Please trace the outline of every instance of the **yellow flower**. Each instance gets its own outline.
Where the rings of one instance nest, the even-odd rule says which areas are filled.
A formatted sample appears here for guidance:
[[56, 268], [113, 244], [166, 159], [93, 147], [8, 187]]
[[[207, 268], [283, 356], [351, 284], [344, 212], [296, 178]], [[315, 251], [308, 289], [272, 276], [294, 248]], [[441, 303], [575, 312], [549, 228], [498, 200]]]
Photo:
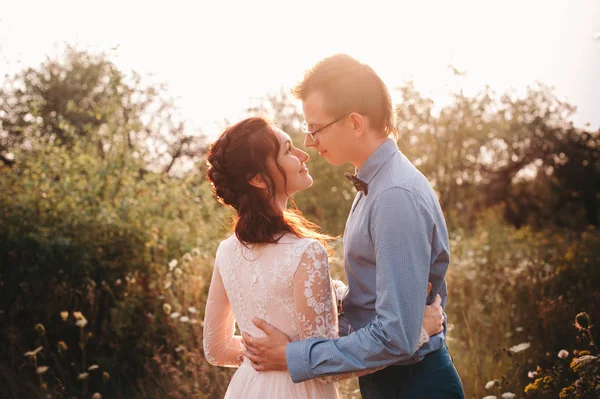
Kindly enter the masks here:
[[102, 399], [102, 395], [101, 394], [96, 392], [92, 397], [92, 399]]
[[39, 366], [41, 367], [37, 367], [36, 373], [41, 375], [42, 374], [43, 374], [50, 368], [47, 366]]
[[61, 311], [60, 314], [63, 321], [67, 321], [69, 314], [69, 312], [67, 311]]
[[84, 380], [88, 379], [89, 375], [89, 373], [85, 372], [84, 373], [80, 373], [78, 376], [78, 380]]
[[97, 365], [91, 365], [88, 369], [88, 371], [92, 371], [97, 369], [100, 367]]
[[172, 309], [170, 304], [166, 303], [164, 304], [163, 305], [163, 310], [165, 314], [169, 315], [171, 313]]
[[58, 351], [59, 353], [66, 352], [68, 349], [68, 347], [64, 341], [59, 341], [57, 345], [58, 347]]
[[35, 325], [35, 331], [41, 336], [45, 335], [46, 330], [45, 329], [44, 325], [40, 323], [39, 323]]
[[102, 374], [104, 383], [106, 384], [110, 379], [110, 374], [108, 372], [104, 371]]

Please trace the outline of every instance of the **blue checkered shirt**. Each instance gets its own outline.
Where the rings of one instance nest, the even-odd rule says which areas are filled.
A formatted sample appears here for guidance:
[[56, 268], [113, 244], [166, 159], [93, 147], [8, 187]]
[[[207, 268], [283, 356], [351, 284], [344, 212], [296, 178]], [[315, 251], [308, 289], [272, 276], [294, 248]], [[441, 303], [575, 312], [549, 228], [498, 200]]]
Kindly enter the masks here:
[[[449, 261], [449, 241], [444, 217], [435, 193], [427, 180], [400, 151], [393, 140], [387, 139], [366, 161], [358, 171], [357, 177], [368, 184], [368, 196], [358, 191], [348, 218], [344, 235], [345, 268], [349, 289], [343, 300], [344, 314], [352, 327], [349, 334], [333, 340], [314, 338], [287, 344], [286, 355], [289, 372], [293, 381], [298, 382], [321, 376], [339, 374], [392, 365], [403, 365], [419, 362], [428, 353], [443, 348], [446, 332], [434, 336], [417, 351], [417, 346], [426, 302], [431, 303], [438, 292], [442, 298], [442, 305], [445, 309], [447, 293], [445, 277]], [[432, 282], [432, 291], [427, 298], [427, 281]]]

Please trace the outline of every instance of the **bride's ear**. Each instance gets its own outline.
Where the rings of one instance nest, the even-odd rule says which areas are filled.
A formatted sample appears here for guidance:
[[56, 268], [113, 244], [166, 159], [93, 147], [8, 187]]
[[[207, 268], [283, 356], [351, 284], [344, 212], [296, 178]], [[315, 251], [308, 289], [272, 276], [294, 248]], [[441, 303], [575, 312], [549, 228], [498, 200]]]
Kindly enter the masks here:
[[250, 178], [249, 184], [257, 188], [263, 189], [267, 189], [267, 186], [265, 181], [261, 173], [257, 173], [251, 180]]

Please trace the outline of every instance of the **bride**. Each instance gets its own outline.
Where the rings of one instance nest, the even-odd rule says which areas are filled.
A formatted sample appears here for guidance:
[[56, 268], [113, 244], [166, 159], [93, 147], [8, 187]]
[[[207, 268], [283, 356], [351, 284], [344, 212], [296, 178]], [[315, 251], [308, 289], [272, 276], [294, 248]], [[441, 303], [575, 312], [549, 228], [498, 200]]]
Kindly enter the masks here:
[[[313, 181], [306, 166], [309, 155], [295, 147], [287, 134], [262, 118], [255, 117], [244, 120], [226, 129], [211, 147], [208, 156], [207, 175], [219, 200], [237, 211], [234, 234], [219, 244], [205, 312], [203, 343], [206, 359], [214, 366], [239, 367], [229, 385], [225, 398], [338, 398], [335, 381], [376, 371], [368, 370], [358, 373], [324, 377], [295, 384], [286, 371], [256, 372], [243, 354], [242, 337], [234, 334], [236, 321], [240, 331], [257, 337], [265, 334], [251, 323], [254, 317], [260, 317], [289, 336], [292, 341], [315, 337], [338, 338], [338, 317], [335, 291], [329, 274], [328, 261], [330, 237], [318, 232], [315, 225], [303, 218], [299, 212], [287, 209], [287, 203], [290, 195], [310, 187]], [[441, 331], [442, 312], [440, 307], [437, 313], [426, 310], [419, 346]]]

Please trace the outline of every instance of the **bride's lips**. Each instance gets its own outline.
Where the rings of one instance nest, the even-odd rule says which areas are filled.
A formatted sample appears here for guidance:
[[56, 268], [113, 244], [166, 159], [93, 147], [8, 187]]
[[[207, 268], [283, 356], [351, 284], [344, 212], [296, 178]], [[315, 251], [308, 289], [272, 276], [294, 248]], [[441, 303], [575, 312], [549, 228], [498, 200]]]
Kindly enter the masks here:
[[324, 154], [328, 151], [319, 151], [319, 155], [324, 156]]
[[308, 169], [305, 165], [300, 171], [300, 173], [303, 173], [308, 172]]

